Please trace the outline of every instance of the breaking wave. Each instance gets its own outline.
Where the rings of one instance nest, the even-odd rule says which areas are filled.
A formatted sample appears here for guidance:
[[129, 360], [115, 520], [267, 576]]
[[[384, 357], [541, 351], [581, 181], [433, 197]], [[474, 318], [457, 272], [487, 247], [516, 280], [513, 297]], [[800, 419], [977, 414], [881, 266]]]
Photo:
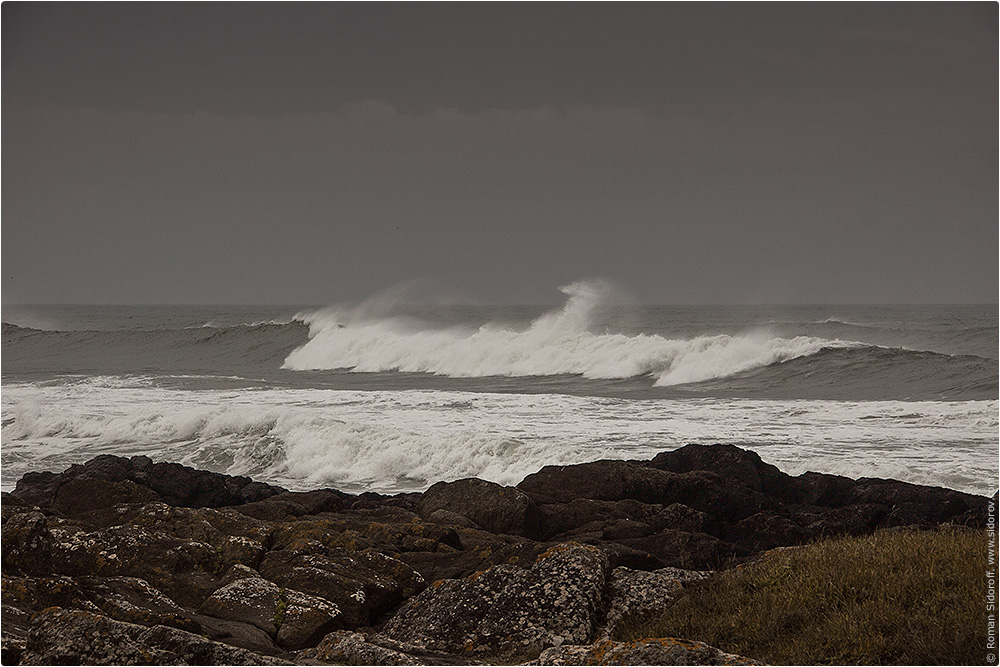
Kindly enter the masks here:
[[657, 386], [670, 386], [717, 378], [811, 354], [824, 348], [849, 346], [853, 343], [803, 336], [780, 338], [761, 331], [736, 336], [725, 334], [697, 337], [687, 340], [666, 338], [653, 334], [596, 333], [589, 330], [595, 309], [608, 303], [608, 292], [600, 283], [580, 282], [561, 288], [568, 298], [562, 309], [546, 313], [521, 330], [490, 323], [476, 328], [460, 327], [429, 329], [409, 318], [375, 317], [360, 309], [326, 309], [300, 316], [310, 326], [309, 341], [286, 357], [283, 367], [293, 370], [349, 369], [358, 372], [418, 372], [457, 377], [578, 375], [591, 379], [629, 378], [646, 375], [653, 377]]
[[[586, 458], [574, 447], [562, 449], [463, 429], [449, 429], [431, 434], [390, 426], [341, 419], [322, 411], [283, 406], [228, 405], [198, 408], [189, 403], [171, 404], [177, 399], [167, 396], [162, 404], [129, 405], [126, 409], [76, 410], [49, 411], [39, 402], [28, 398], [7, 409], [4, 416], [5, 464], [18, 465], [6, 455], [14, 455], [20, 444], [25, 441], [55, 469], [105, 453], [125, 455], [147, 454], [156, 459], [176, 461], [195, 467], [268, 480], [292, 488], [313, 488], [332, 484], [344, 489], [390, 492], [423, 488], [435, 481], [475, 476], [510, 485], [545, 465], [572, 462]], [[97, 387], [83, 403], [108, 391]]]

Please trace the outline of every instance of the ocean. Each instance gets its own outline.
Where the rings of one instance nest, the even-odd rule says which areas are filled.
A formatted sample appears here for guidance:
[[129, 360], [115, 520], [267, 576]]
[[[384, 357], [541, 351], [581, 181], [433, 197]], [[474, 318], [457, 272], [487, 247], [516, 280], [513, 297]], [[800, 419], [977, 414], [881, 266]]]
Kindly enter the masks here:
[[414, 305], [388, 295], [346, 306], [3, 306], [0, 473], [6, 491], [27, 471], [58, 470], [101, 454], [136, 455], [249, 477], [297, 490], [322, 487], [388, 493], [423, 490], [434, 482], [474, 476], [510, 485], [542, 467], [603, 459], [644, 459], [689, 443], [731, 443], [749, 449], [791, 475], [810, 470], [856, 477], [886, 477], [983, 494], [998, 490], [998, 305], [800, 306], [643, 306], [622, 298], [600, 283], [583, 282], [564, 287], [565, 302], [555, 306]]

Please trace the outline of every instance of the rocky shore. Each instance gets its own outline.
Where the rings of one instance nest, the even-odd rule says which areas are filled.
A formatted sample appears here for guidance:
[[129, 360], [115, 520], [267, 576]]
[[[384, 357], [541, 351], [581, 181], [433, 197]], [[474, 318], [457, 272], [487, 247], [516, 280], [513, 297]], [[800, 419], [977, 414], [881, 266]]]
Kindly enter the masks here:
[[614, 641], [615, 629], [658, 616], [693, 582], [772, 549], [798, 545], [823, 536], [858, 535], [893, 526], [986, 525], [988, 498], [883, 479], [850, 479], [816, 472], [790, 477], [748, 451], [730, 445], [688, 446], [645, 461], [604, 461], [543, 469], [511, 488], [476, 479], [436, 484], [423, 493], [351, 495], [330, 489], [296, 493], [254, 481], [136, 457], [101, 456], [63, 472], [26, 474], [2, 501], [2, 664], [556, 664], [756, 664], [688, 638], [655, 637], [629, 642]]

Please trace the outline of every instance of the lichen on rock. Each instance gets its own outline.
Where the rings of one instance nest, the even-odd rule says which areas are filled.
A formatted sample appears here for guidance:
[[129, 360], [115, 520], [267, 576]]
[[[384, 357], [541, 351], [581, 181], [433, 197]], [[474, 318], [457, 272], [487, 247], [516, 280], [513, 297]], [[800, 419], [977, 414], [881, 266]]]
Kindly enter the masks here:
[[529, 569], [508, 565], [500, 565], [462, 579], [445, 581], [424, 591], [396, 614], [385, 629], [385, 635], [392, 639], [431, 649], [473, 656], [490, 656], [505, 659], [536, 657], [545, 647], [586, 642], [593, 636], [602, 603], [608, 565], [606, 555], [596, 547], [577, 544], [566, 544], [553, 547], [538, 557]]

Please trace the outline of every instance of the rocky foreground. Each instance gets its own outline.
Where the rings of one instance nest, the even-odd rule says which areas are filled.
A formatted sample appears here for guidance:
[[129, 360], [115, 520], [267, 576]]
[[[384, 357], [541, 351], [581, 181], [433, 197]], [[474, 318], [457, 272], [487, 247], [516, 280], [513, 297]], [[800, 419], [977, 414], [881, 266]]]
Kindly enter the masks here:
[[605, 461], [544, 469], [511, 488], [476, 479], [436, 484], [424, 493], [356, 496], [329, 489], [297, 493], [253, 481], [135, 457], [101, 456], [61, 473], [28, 473], [2, 501], [2, 664], [544, 664], [756, 664], [751, 660], [684, 638], [653, 638], [631, 642], [612, 641], [616, 628], [657, 616], [692, 582], [765, 551], [830, 535], [857, 535], [892, 526], [985, 525], [988, 498], [882, 479], [852, 479], [810, 472], [793, 478], [737, 446], [688, 446], [645, 461]]

